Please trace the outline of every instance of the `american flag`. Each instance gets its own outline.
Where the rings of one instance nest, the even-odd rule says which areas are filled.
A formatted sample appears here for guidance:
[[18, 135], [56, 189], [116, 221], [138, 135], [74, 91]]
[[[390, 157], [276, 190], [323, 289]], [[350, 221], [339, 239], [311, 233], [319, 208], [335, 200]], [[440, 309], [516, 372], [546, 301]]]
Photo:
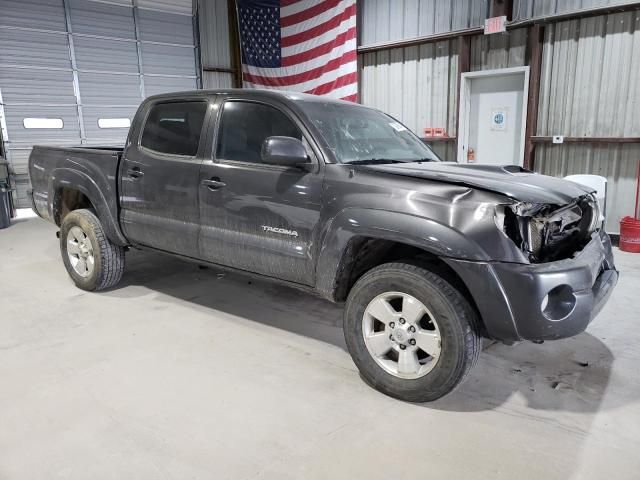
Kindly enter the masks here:
[[243, 87], [248, 88], [269, 88], [310, 93], [357, 102], [356, 5], [356, 0], [237, 0], [237, 6], [242, 54]]

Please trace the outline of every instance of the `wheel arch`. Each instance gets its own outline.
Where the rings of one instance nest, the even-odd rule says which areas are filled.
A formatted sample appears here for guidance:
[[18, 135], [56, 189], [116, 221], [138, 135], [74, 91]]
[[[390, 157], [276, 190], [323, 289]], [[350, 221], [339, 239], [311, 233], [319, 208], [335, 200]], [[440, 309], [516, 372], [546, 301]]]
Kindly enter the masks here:
[[373, 210], [347, 209], [334, 218], [326, 232], [316, 271], [316, 287], [321, 294], [330, 300], [339, 302], [344, 301], [351, 287], [365, 272], [381, 264], [394, 261], [411, 259], [415, 263], [422, 265], [445, 277], [456, 287], [461, 290], [474, 306], [475, 302], [462, 278], [444, 261], [442, 257], [454, 257], [469, 260], [489, 261], [487, 254], [476, 244], [459, 232], [450, 227], [424, 218], [387, 211]]
[[50, 211], [50, 217], [59, 227], [65, 215], [74, 210], [82, 208], [91, 208], [103, 225], [107, 237], [115, 244], [124, 246], [128, 244], [118, 225], [117, 218], [117, 199], [112, 188], [108, 193], [114, 195], [113, 199], [108, 200], [102, 190], [92, 178], [84, 173], [76, 170], [63, 168], [54, 170], [49, 185]]
[[[316, 272], [316, 285], [319, 292], [329, 299], [336, 301], [343, 300], [350, 287], [366, 270], [382, 263], [403, 258], [415, 258], [420, 257], [457, 275], [441, 258], [452, 257], [467, 260], [489, 260], [487, 254], [475, 243], [461, 233], [448, 226], [426, 219], [410, 215], [378, 210], [347, 209], [343, 211], [332, 220], [324, 236], [323, 246], [319, 256]], [[370, 263], [377, 258], [377, 264]], [[370, 267], [360, 271], [365, 266]]]

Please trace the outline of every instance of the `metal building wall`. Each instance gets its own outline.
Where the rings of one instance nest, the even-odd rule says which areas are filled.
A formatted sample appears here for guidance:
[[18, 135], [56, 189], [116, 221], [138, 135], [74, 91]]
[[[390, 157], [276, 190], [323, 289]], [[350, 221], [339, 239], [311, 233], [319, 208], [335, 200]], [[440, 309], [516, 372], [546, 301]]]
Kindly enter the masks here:
[[634, 3], [637, 0], [513, 0], [513, 20], [521, 20], [533, 17], [537, 17], [572, 12], [584, 9], [621, 5]]
[[[420, 136], [425, 127], [443, 127], [451, 138], [456, 136], [457, 109], [456, 102], [458, 62], [457, 41], [447, 40], [440, 42], [363, 54], [362, 62], [361, 87], [362, 103], [383, 110], [398, 118]], [[471, 42], [471, 70], [484, 70], [520, 66], [525, 65], [526, 29], [518, 29], [503, 35], [488, 37], [474, 37]], [[447, 161], [455, 161], [455, 142], [438, 141], [430, 145]]]
[[489, 0], [360, 0], [361, 19], [360, 24], [360, 46], [366, 46], [378, 43], [406, 39], [483, 25], [489, 9]]
[[[0, 0], [0, 115], [4, 111], [3, 134], [9, 162], [14, 172], [18, 206], [28, 206], [26, 191], [28, 187], [27, 160], [32, 144], [75, 145], [123, 144], [128, 128], [99, 128], [99, 118], [132, 118], [141, 100], [149, 95], [174, 90], [194, 89], [199, 85], [193, 24], [192, 0]], [[23, 119], [28, 117], [59, 118], [63, 120], [63, 129], [24, 129]]]
[[[458, 61], [457, 52], [457, 41], [443, 41], [435, 43], [365, 54], [362, 59], [361, 88], [361, 102], [384, 111], [399, 119], [415, 132], [420, 134], [425, 127], [444, 127], [450, 136], [455, 136], [455, 125], [456, 119], [455, 104]], [[454, 143], [439, 142], [432, 145], [439, 154], [449, 159], [454, 153]]]
[[[546, 25], [540, 91], [537, 136], [563, 135], [573, 137], [640, 137], [640, 116], [636, 113], [640, 102], [640, 12], [636, 10]], [[426, 127], [445, 127], [450, 136], [456, 136], [457, 46], [455, 39], [421, 45], [362, 54], [361, 97], [363, 103], [390, 112], [419, 134]], [[580, 173], [598, 174], [608, 177], [607, 231], [618, 232], [620, 217], [634, 214], [640, 157], [640, 144], [603, 144], [537, 145], [534, 169], [542, 173], [558, 176]], [[410, 39], [420, 35], [444, 32], [481, 24], [486, 4], [470, 0], [466, 9], [454, 6], [465, 2], [402, 1], [362, 0], [361, 45], [368, 46], [381, 42]], [[470, 70], [495, 69], [526, 65], [527, 29], [521, 28], [502, 34], [488, 36], [478, 35], [471, 38]], [[627, 0], [514, 0], [514, 16], [516, 20], [636, 2]], [[436, 142], [432, 145], [445, 160], [455, 160], [455, 142]], [[432, 21], [422, 30], [413, 23], [427, 12]]]
[[[207, 89], [226, 88], [232, 87], [234, 83], [234, 75], [231, 71], [233, 67], [229, 23], [228, 0], [199, 0], [198, 5], [199, 30], [200, 34], [203, 88]], [[229, 71], [208, 71], [208, 69], [227, 70]]]
[[[561, 135], [576, 137], [640, 137], [640, 116], [637, 112], [640, 105], [640, 11], [622, 13], [563, 22], [548, 26], [545, 35], [537, 132], [541, 136]], [[536, 154], [536, 170], [546, 174], [558, 176], [581, 173], [590, 173], [604, 176], [608, 178], [607, 231], [618, 232], [620, 217], [634, 214], [638, 168], [640, 163], [640, 144], [611, 144], [607, 145], [571, 144], [538, 146]]]

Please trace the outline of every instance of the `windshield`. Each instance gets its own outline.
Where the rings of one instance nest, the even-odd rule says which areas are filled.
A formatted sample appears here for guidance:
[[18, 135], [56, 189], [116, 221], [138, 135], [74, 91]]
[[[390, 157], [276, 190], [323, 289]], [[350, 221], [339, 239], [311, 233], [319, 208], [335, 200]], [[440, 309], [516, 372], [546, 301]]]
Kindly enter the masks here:
[[299, 105], [322, 135], [338, 162], [351, 164], [429, 161], [440, 161], [436, 154], [413, 133], [400, 123], [382, 112], [354, 105], [303, 101]]

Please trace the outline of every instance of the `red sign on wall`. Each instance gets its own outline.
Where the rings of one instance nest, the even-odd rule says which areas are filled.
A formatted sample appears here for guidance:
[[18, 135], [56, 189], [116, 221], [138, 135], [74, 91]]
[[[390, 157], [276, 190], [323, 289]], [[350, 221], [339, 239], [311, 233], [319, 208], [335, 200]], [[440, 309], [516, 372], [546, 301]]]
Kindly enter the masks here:
[[506, 22], [507, 16], [501, 16], [499, 17], [494, 17], [485, 19], [484, 31], [484, 35], [497, 33], [506, 32]]

